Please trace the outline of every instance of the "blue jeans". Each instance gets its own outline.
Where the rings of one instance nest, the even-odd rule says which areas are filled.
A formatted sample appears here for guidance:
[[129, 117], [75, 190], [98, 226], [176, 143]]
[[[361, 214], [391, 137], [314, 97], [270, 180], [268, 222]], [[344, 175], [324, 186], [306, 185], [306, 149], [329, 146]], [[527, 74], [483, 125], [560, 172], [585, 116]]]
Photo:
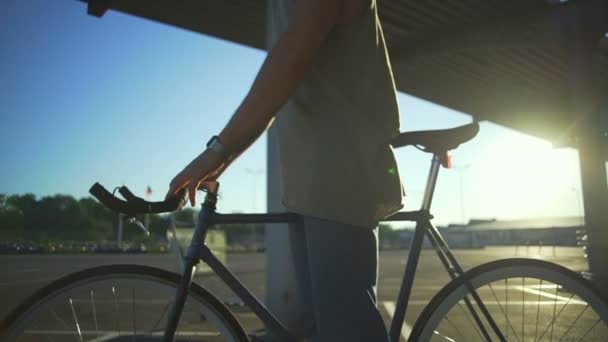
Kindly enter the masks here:
[[294, 260], [296, 275], [304, 310], [302, 314], [311, 324], [312, 334], [308, 341], [317, 342], [364, 341], [382, 342], [389, 341], [384, 323], [376, 306], [376, 288], [378, 273], [378, 252], [377, 227], [363, 228], [307, 216], [303, 216], [301, 222], [290, 225], [290, 237]]

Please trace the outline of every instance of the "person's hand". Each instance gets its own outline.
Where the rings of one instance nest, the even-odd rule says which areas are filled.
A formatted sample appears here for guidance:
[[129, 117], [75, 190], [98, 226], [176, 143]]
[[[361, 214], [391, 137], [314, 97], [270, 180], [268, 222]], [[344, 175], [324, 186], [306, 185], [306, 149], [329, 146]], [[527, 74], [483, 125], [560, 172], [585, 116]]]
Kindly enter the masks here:
[[219, 177], [227, 165], [227, 163], [221, 155], [213, 151], [207, 150], [198, 156], [191, 162], [179, 173], [174, 177], [170, 184], [166, 197], [166, 199], [176, 194], [180, 189], [185, 188], [188, 190], [188, 194], [191, 205], [195, 207], [196, 190], [206, 181], [214, 181]]

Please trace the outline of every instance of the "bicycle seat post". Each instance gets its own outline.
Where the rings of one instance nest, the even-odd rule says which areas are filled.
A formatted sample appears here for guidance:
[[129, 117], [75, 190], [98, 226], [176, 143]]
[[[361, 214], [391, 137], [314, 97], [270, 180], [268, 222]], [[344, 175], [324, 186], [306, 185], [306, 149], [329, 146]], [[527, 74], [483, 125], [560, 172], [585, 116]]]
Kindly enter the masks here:
[[430, 209], [435, 189], [436, 184], [438, 177], [440, 167], [442, 164], [442, 158], [439, 154], [434, 154], [432, 160], [430, 169], [427, 181], [421, 209], [423, 211], [430, 212]]

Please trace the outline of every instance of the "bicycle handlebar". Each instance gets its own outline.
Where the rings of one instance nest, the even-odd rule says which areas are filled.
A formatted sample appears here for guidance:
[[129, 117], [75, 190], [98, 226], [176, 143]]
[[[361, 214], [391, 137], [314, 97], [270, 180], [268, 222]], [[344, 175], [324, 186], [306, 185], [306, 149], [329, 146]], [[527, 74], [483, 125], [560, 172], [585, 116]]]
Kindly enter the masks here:
[[118, 188], [119, 193], [126, 199], [123, 201], [108, 191], [99, 183], [95, 183], [88, 191], [103, 204], [110, 209], [124, 214], [128, 216], [132, 217], [138, 214], [153, 213], [161, 213], [172, 212], [182, 207], [186, 203], [188, 198], [186, 189], [180, 190], [175, 196], [160, 202], [150, 202], [135, 196], [125, 185]]

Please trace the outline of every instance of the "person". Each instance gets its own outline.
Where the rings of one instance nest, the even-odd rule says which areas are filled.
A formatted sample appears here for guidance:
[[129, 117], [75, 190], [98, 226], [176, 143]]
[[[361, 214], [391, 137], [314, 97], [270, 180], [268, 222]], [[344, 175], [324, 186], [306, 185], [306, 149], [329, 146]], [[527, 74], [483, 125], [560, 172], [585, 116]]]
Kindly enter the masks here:
[[399, 115], [395, 87], [375, 0], [272, 0], [267, 2], [267, 33], [269, 52], [248, 93], [221, 133], [209, 141], [207, 148], [171, 180], [168, 197], [184, 187], [188, 189], [190, 201], [194, 207], [196, 190], [206, 182], [214, 180], [272, 124], [277, 125], [283, 204], [287, 210], [300, 215], [300, 223], [290, 229], [295, 271], [304, 303], [309, 305], [302, 314], [311, 319], [314, 332], [313, 341], [389, 341], [385, 327], [376, 305], [376, 287], [378, 272], [377, 227], [379, 220], [401, 209], [404, 194], [390, 140], [399, 133]]

